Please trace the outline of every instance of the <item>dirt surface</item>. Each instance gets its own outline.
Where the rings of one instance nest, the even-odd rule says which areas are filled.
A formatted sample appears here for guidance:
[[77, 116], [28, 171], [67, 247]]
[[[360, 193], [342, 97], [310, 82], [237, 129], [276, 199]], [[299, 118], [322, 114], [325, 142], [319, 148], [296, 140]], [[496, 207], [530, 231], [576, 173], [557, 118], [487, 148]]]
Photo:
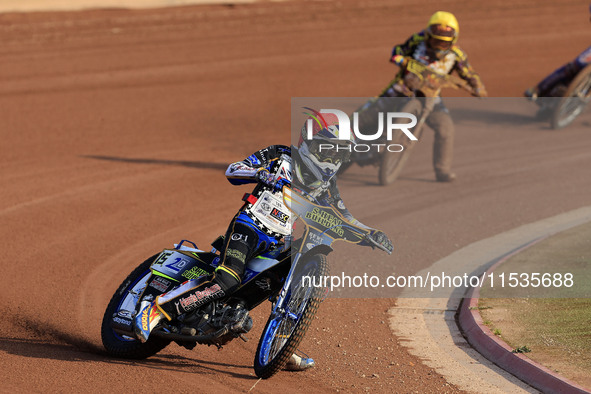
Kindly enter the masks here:
[[[186, 237], [204, 245], [224, 230], [247, 188], [231, 187], [222, 174], [227, 165], [270, 143], [289, 143], [291, 96], [373, 96], [391, 79], [394, 69], [387, 61], [392, 46], [423, 27], [430, 13], [442, 8], [456, 13], [462, 26], [460, 41], [493, 96], [516, 96], [562, 62], [572, 58], [588, 45], [587, 2], [520, 0], [510, 2], [434, 1], [395, 4], [391, 1], [263, 3], [251, 5], [191, 7], [144, 11], [105, 11], [0, 15], [0, 127], [1, 143], [0, 232], [3, 248], [4, 289], [1, 298], [0, 350], [2, 390], [21, 392], [139, 392], [167, 386], [177, 392], [336, 392], [458, 392], [444, 378], [407, 353], [388, 329], [386, 312], [394, 299], [328, 299], [321, 310], [301, 348], [317, 360], [318, 369], [302, 374], [281, 373], [269, 381], [257, 381], [252, 372], [253, 352], [269, 306], [254, 311], [255, 326], [249, 343], [233, 342], [221, 351], [201, 346], [192, 351], [173, 346], [146, 361], [132, 362], [106, 357], [100, 342], [100, 321], [109, 298], [126, 275], [149, 255]], [[414, 153], [402, 178], [387, 189], [377, 186], [371, 169], [354, 168], [342, 180], [343, 194], [352, 212], [364, 212], [358, 219], [385, 230], [397, 245], [392, 257], [361, 249], [342, 248], [330, 260], [349, 265], [372, 259], [390, 264], [402, 275], [416, 272], [465, 245], [515, 227], [589, 204], [590, 122], [584, 116], [575, 128], [553, 133], [544, 124], [523, 122], [518, 132], [485, 112], [475, 118], [457, 120], [467, 126], [456, 137], [455, 169], [460, 179], [454, 184], [436, 184], [431, 169], [430, 132]]]

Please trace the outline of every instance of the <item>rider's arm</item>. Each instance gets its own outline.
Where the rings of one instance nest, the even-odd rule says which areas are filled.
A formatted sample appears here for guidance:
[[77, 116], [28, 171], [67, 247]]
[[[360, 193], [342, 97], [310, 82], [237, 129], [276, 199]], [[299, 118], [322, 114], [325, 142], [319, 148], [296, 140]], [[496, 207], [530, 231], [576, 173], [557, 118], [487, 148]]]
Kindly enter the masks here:
[[290, 150], [289, 147], [281, 145], [273, 145], [256, 152], [241, 161], [230, 164], [227, 169], [225, 174], [230, 183], [237, 185], [249, 183], [257, 183], [256, 173], [263, 168], [268, 170], [273, 162], [283, 154], [289, 154]]
[[424, 33], [422, 30], [421, 32], [414, 34], [402, 44], [394, 46], [392, 53], [390, 57], [390, 62], [397, 63], [394, 58], [397, 56], [401, 56], [405, 57], [407, 56], [411, 56], [418, 44], [422, 41], [424, 41]]
[[349, 223], [357, 227], [369, 230], [371, 239], [365, 239], [358, 244], [361, 245], [374, 247], [379, 244], [379, 247], [385, 250], [391, 255], [393, 248], [392, 243], [385, 233], [380, 230], [367, 226], [358, 220], [349, 212], [340, 196], [336, 183], [335, 177], [333, 178], [327, 191], [326, 198], [330, 205], [337, 208], [342, 215]]
[[348, 222], [353, 225], [359, 227], [369, 230], [375, 230], [370, 227], [365, 225], [358, 220], [349, 212], [340, 196], [338, 189], [335, 182], [331, 182], [330, 186], [326, 193], [326, 199], [330, 202], [332, 206], [337, 208], [339, 212], [343, 215]]
[[456, 62], [453, 69], [455, 70], [461, 78], [467, 81], [474, 90], [475, 95], [483, 97], [487, 95], [485, 87], [481, 80], [479, 75], [477, 74], [468, 61], [466, 53], [456, 46], [454, 46], [452, 50], [456, 55]]

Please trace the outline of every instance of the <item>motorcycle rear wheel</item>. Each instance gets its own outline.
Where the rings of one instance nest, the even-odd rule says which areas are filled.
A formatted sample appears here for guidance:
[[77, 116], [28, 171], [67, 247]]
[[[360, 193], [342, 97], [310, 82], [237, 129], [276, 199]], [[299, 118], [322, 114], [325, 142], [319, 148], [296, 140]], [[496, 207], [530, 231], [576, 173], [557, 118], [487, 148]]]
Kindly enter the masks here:
[[569, 85], [564, 97], [560, 99], [551, 119], [551, 125], [553, 129], [560, 129], [565, 127], [572, 123], [583, 110], [591, 99], [591, 64], [579, 72], [573, 81]]
[[[383, 152], [380, 164], [378, 176], [381, 185], [387, 185], [393, 183], [398, 177], [411, 154], [414, 147], [417, 141], [411, 141], [404, 133], [400, 132], [397, 139], [393, 143], [401, 145], [404, 149], [400, 152]], [[399, 112], [411, 113], [419, 119], [424, 107], [418, 99], [412, 99], [401, 108]], [[414, 134], [418, 137], [423, 126], [419, 125], [414, 128]], [[401, 124], [408, 119], [401, 120]]]
[[325, 288], [310, 286], [306, 287], [302, 286], [303, 276], [321, 277], [328, 276], [328, 264], [325, 255], [315, 255], [306, 261], [301, 270], [294, 275], [294, 281], [284, 303], [285, 309], [282, 313], [270, 316], [264, 329], [259, 342], [254, 361], [254, 369], [257, 376], [263, 379], [269, 378], [282, 369], [300, 344], [320, 305]]
[[144, 359], [157, 353], [167, 346], [171, 341], [159, 337], [151, 336], [147, 342], [143, 343], [134, 337], [120, 334], [115, 332], [111, 326], [111, 320], [122, 309], [128, 310], [131, 314], [135, 312], [135, 307], [139, 299], [139, 296], [147, 284], [147, 282], [151, 275], [150, 266], [158, 254], [147, 259], [134, 270], [123, 282], [119, 287], [111, 299], [104, 314], [101, 327], [101, 335], [103, 344], [108, 354], [117, 357], [131, 359]]

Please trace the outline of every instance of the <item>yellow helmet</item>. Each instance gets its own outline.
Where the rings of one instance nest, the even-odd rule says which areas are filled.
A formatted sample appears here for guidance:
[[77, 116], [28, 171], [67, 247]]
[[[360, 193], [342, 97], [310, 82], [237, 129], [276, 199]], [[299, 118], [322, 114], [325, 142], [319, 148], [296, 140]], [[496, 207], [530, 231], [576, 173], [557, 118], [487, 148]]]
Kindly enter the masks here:
[[439, 11], [434, 13], [429, 20], [426, 32], [429, 37], [440, 40], [454, 43], [457, 41], [459, 34], [459, 25], [456, 18], [451, 12]]

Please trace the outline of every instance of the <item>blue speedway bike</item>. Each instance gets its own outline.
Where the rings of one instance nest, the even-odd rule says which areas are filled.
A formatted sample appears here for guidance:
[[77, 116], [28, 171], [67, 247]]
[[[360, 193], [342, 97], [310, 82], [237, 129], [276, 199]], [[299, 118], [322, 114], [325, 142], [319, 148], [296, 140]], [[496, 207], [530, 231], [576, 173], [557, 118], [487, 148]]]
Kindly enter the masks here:
[[371, 238], [369, 230], [350, 225], [334, 207], [318, 205], [312, 197], [300, 194], [285, 186], [283, 190], [284, 205], [292, 211], [292, 220], [297, 219], [303, 224], [303, 235], [291, 243], [291, 236], [286, 236], [284, 244], [270, 252], [256, 257], [247, 263], [241, 286], [235, 292], [196, 311], [184, 314], [170, 321], [165, 321], [153, 330], [148, 341], [142, 344], [133, 333], [133, 321], [142, 300], [151, 300], [189, 279], [212, 274], [219, 262], [219, 238], [210, 252], [198, 249], [194, 243], [184, 240], [170, 249], [166, 249], [145, 260], [120, 285], [107, 306], [102, 323], [101, 332], [103, 344], [109, 354], [116, 357], [135, 359], [143, 359], [154, 355], [173, 342], [191, 350], [198, 344], [213, 345], [220, 348], [235, 338], [247, 339], [243, 336], [252, 328], [253, 322], [248, 312], [269, 299], [272, 306], [268, 320], [260, 338], [254, 360], [254, 371], [259, 378], [269, 378], [283, 368], [300, 343], [328, 290], [321, 285], [328, 272], [327, 256], [332, 250], [331, 243], [340, 240], [357, 244], [364, 241], [391, 254], [391, 246], [382, 240]]

